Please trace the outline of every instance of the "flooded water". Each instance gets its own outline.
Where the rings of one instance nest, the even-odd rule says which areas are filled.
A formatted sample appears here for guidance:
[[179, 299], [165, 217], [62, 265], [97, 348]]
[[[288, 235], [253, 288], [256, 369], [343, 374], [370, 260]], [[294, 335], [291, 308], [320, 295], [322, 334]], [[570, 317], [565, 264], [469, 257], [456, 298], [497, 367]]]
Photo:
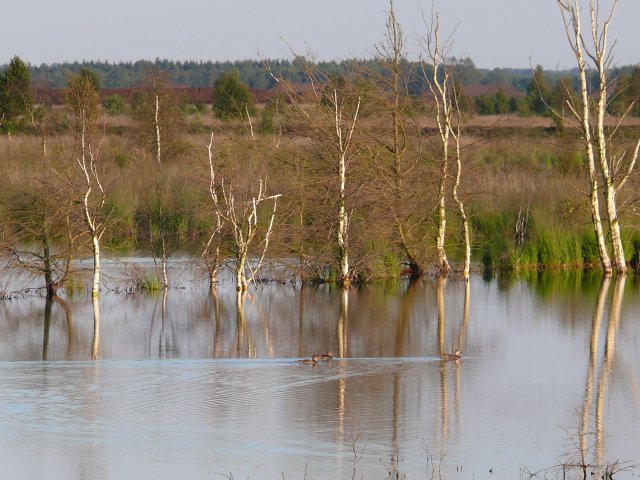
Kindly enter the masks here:
[[[238, 298], [231, 283], [223, 283], [214, 296], [205, 288], [170, 289], [165, 295], [102, 293], [97, 320], [91, 299], [81, 295], [48, 304], [42, 298], [27, 298], [0, 303], [0, 462], [4, 478], [91, 479], [154, 478], [363, 479], [512, 479], [578, 459], [581, 446], [586, 463], [603, 466], [615, 461], [640, 464], [640, 289], [635, 278], [601, 283], [598, 277], [559, 275], [507, 281], [473, 277], [467, 290], [464, 283], [429, 280], [348, 290], [263, 285]], [[309, 366], [296, 361], [332, 349], [335, 359]], [[464, 357], [458, 361], [442, 361], [440, 355], [461, 348]], [[616, 479], [639, 475], [638, 470], [618, 473]], [[539, 477], [555, 478], [559, 469], [539, 473]]]

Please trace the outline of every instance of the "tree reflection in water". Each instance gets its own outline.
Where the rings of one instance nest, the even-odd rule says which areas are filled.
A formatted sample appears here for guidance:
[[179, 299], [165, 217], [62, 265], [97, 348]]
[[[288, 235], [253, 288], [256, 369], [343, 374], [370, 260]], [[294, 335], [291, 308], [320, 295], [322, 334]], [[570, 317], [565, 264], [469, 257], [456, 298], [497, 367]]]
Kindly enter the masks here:
[[[454, 412], [455, 430], [459, 432], [460, 424], [460, 408], [461, 374], [462, 362], [457, 359], [450, 361], [446, 360], [447, 353], [445, 349], [445, 333], [447, 329], [445, 292], [447, 283], [447, 277], [437, 277], [436, 282], [436, 300], [438, 316], [438, 326], [437, 331], [438, 353], [440, 357], [440, 392], [441, 396], [440, 413], [440, 447], [445, 450], [449, 428], [449, 377], [448, 372], [449, 366], [453, 369], [454, 377]], [[462, 317], [458, 326], [458, 334], [452, 336], [451, 352], [458, 350], [464, 351], [464, 345], [469, 318], [470, 286], [471, 281], [466, 281], [463, 302]]]
[[91, 356], [93, 360], [97, 360], [99, 356], [100, 336], [100, 317], [99, 300], [98, 295], [93, 295], [92, 297], [93, 303], [93, 313], [94, 327], [93, 331], [92, 352]]
[[[601, 329], [611, 282], [610, 277], [606, 276], [601, 281], [592, 317], [589, 345], [589, 357], [582, 404], [579, 415], [579, 422], [575, 438], [571, 439], [574, 446], [563, 457], [560, 464], [531, 475], [533, 476], [553, 470], [565, 477], [577, 471], [582, 478], [597, 478], [610, 479], [617, 473], [634, 470], [635, 467], [624, 461], [605, 459], [604, 430], [605, 400], [614, 368], [614, 363], [616, 339], [620, 321], [626, 276], [622, 275], [616, 278], [610, 304], [606, 335], [599, 371], [597, 368]], [[590, 427], [592, 417], [594, 417], [594, 431]], [[594, 409], [594, 387], [595, 389], [595, 412]], [[569, 436], [574, 436], [569, 430]]]
[[52, 311], [54, 303], [61, 306], [65, 315], [65, 321], [67, 328], [67, 347], [66, 358], [69, 359], [72, 357], [73, 333], [73, 323], [72, 325], [73, 316], [71, 308], [68, 302], [57, 295], [47, 296], [45, 301], [43, 335], [42, 350], [42, 360], [49, 360], [49, 346], [50, 328], [52, 316]]

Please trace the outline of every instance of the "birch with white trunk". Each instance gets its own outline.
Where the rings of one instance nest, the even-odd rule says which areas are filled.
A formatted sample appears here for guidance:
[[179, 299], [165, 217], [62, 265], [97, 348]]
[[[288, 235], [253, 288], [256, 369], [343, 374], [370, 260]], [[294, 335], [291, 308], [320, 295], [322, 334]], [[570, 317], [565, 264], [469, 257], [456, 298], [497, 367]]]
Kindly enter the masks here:
[[[222, 197], [222, 202], [217, 202], [217, 213], [230, 227], [232, 231], [233, 245], [230, 249], [234, 256], [235, 264], [236, 290], [241, 291], [246, 291], [250, 281], [255, 281], [256, 276], [263, 264], [273, 230], [277, 207], [277, 201], [281, 194], [267, 195], [264, 182], [261, 178], [258, 183], [258, 190], [250, 199], [243, 201], [238, 201], [232, 185], [225, 185], [223, 180], [219, 186]], [[250, 250], [257, 238], [261, 238], [262, 251], [253, 265], [249, 265], [248, 258]], [[272, 206], [266, 221], [259, 221], [263, 217], [262, 204], [272, 201]]]
[[210, 140], [207, 146], [210, 179], [209, 184], [209, 192], [214, 208], [213, 212], [215, 221], [213, 230], [203, 250], [202, 257], [206, 259], [210, 282], [210, 288], [212, 291], [217, 283], [217, 277], [221, 262], [220, 238], [222, 233], [223, 225], [223, 220], [220, 203], [217, 190], [216, 177], [216, 167], [214, 163], [213, 149], [214, 133], [211, 132]]
[[[462, 152], [461, 148], [462, 120], [459, 101], [459, 93], [452, 77], [452, 69], [448, 62], [447, 56], [450, 46], [450, 40], [442, 42], [440, 36], [439, 14], [432, 14], [431, 22], [425, 21], [427, 35], [423, 39], [427, 60], [431, 65], [426, 65], [422, 61], [422, 70], [434, 102], [435, 120], [438, 134], [439, 146], [440, 177], [438, 187], [438, 219], [436, 239], [437, 264], [440, 274], [445, 276], [451, 271], [445, 248], [447, 216], [447, 197], [450, 179], [450, 160], [455, 160], [455, 172], [451, 189], [451, 195], [457, 207], [462, 222], [465, 247], [465, 256], [462, 272], [466, 281], [469, 277], [471, 248], [468, 218], [459, 194], [459, 189], [462, 170]], [[449, 150], [453, 142], [453, 154]]]
[[347, 204], [347, 184], [349, 176], [349, 164], [358, 154], [354, 135], [358, 123], [361, 107], [361, 97], [352, 91], [352, 86], [346, 77], [336, 77], [319, 71], [314, 62], [308, 62], [302, 56], [304, 70], [310, 90], [306, 95], [301, 93], [289, 82], [275, 75], [266, 63], [266, 67], [274, 80], [283, 88], [292, 106], [309, 128], [309, 135], [329, 153], [332, 170], [337, 171], [336, 186], [337, 201], [336, 218], [337, 222], [336, 243], [338, 254], [339, 283], [344, 287], [348, 287], [354, 275], [349, 258], [349, 241], [350, 221]]
[[[614, 136], [626, 114], [622, 116], [609, 134], [606, 129], [605, 120], [607, 114], [609, 77], [613, 58], [608, 43], [609, 29], [619, 1], [615, 0], [601, 26], [600, 21], [600, 5], [598, 1], [589, 0], [588, 6], [590, 26], [590, 40], [588, 45], [582, 32], [581, 13], [581, 5], [579, 0], [557, 0], [569, 44], [576, 59], [580, 82], [580, 95], [578, 101], [573, 101], [568, 94], [567, 106], [572, 115], [569, 119], [579, 129], [585, 150], [589, 177], [589, 197], [592, 222], [597, 242], [601, 265], [605, 275], [610, 275], [614, 267], [618, 274], [626, 274], [627, 270], [617, 204], [617, 194], [634, 170], [640, 147], [640, 139], [636, 143], [632, 153], [628, 156], [626, 150], [615, 153]], [[589, 70], [594, 70], [597, 75], [597, 95], [591, 95], [587, 78]], [[608, 232], [604, 230], [600, 204], [600, 189], [605, 202]], [[608, 233], [613, 253], [613, 265], [610, 258], [606, 240]], [[627, 113], [634, 106], [630, 105]], [[562, 117], [557, 111], [553, 113]], [[586, 60], [592, 61], [590, 66]]]
[[65, 181], [79, 194], [84, 219], [91, 241], [93, 257], [93, 271], [92, 296], [97, 297], [99, 293], [100, 281], [100, 241], [105, 229], [105, 223], [101, 221], [102, 212], [106, 199], [106, 192], [99, 173], [99, 151], [105, 134], [98, 123], [100, 112], [100, 99], [91, 82], [88, 78], [78, 75], [69, 80], [65, 94], [67, 108], [70, 115], [72, 132], [76, 141], [76, 149], [74, 161], [79, 177], [78, 181], [63, 176], [56, 172]]

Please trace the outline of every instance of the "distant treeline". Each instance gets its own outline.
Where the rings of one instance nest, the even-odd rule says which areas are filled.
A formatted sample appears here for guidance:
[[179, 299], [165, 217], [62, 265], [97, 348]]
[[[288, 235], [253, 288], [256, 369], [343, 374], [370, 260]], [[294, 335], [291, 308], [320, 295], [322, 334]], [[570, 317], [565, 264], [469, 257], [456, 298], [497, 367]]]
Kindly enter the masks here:
[[[232, 73], [251, 89], [257, 102], [264, 103], [272, 96], [266, 93], [276, 85], [263, 60], [249, 60], [229, 62], [156, 60], [155, 61], [117, 62], [88, 61], [35, 66], [27, 64], [31, 77], [31, 84], [38, 96], [61, 100], [61, 94], [55, 91], [64, 88], [69, 77], [82, 71], [94, 72], [105, 96], [116, 93], [127, 98], [132, 93], [124, 91], [143, 86], [151, 70], [161, 71], [168, 75], [168, 81], [175, 87], [185, 88], [191, 101], [209, 103], [211, 99], [211, 87], [223, 76]], [[550, 115], [552, 110], [563, 110], [567, 95], [575, 95], [578, 81], [576, 70], [544, 70], [539, 66], [534, 69], [497, 68], [493, 69], [477, 68], [470, 58], [450, 58], [449, 66], [467, 99], [465, 108], [478, 114], [487, 115], [516, 113], [522, 115]], [[607, 110], [614, 114], [623, 114], [627, 105], [632, 104], [630, 115], [640, 116], [640, 66], [627, 66], [612, 71], [610, 91], [615, 93]], [[357, 70], [361, 78], [385, 76], [384, 68], [376, 59], [321, 62], [317, 65], [321, 70], [337, 77], [344, 76]], [[292, 60], [266, 60], [272, 73], [293, 83], [303, 84], [307, 82], [305, 71], [308, 59], [297, 57]], [[407, 94], [420, 97], [429, 91], [423, 72], [423, 66], [418, 62], [404, 61]], [[597, 91], [597, 75], [593, 74], [591, 91]], [[0, 65], [0, 73], [7, 68]]]
[[[169, 73], [171, 82], [177, 85], [188, 87], [211, 87], [216, 80], [225, 73], [232, 71], [238, 71], [241, 80], [253, 89], [271, 89], [274, 85], [274, 80], [265, 69], [264, 62], [259, 60], [228, 61], [224, 62], [200, 61], [177, 61], [157, 59], [153, 61], [119, 62], [115, 63], [98, 61], [70, 62], [51, 64], [29, 65], [34, 87], [64, 88], [69, 74], [77, 73], [83, 68], [89, 69], [97, 73], [104, 88], [130, 88], [142, 85], [148, 70], [152, 67]], [[493, 69], [477, 68], [470, 58], [457, 59], [453, 58], [449, 61], [454, 65], [459, 80], [465, 87], [490, 85], [503, 87], [507, 93], [514, 91], [525, 93], [532, 78], [532, 69], [497, 68]], [[275, 73], [293, 81], [305, 82], [305, 75], [299, 57], [292, 60], [268, 60], [269, 64]], [[339, 75], [353, 68], [355, 62], [369, 72], [380, 68], [375, 59], [370, 60], [355, 60], [319, 62], [318, 66], [324, 71]], [[405, 65], [406, 71], [415, 71], [414, 80], [408, 87], [414, 93], [426, 92], [427, 86], [419, 73], [421, 68], [419, 63], [406, 61]], [[562, 77], [575, 76], [575, 70], [545, 70], [545, 78], [552, 84]], [[633, 67], [624, 67], [619, 70], [629, 73]], [[5, 64], [0, 70], [6, 68]]]

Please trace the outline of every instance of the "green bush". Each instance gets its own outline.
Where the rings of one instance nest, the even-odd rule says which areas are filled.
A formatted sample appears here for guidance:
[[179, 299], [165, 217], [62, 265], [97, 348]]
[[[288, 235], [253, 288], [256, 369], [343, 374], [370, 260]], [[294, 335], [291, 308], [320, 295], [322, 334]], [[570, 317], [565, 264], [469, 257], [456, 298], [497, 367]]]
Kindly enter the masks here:
[[104, 98], [102, 102], [103, 107], [108, 114], [112, 116], [126, 114], [128, 110], [128, 106], [125, 102], [123, 98], [118, 94], [114, 94]]

